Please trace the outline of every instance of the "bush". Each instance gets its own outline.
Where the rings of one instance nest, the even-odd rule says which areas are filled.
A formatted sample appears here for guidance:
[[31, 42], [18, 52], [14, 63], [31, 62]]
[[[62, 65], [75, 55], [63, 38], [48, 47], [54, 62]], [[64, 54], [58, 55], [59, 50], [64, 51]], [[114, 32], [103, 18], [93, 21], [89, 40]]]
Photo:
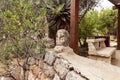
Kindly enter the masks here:
[[[45, 21], [46, 9], [46, 5], [41, 3], [41, 0], [7, 0], [5, 1], [3, 0], [4, 2], [0, 7], [0, 47], [0, 61], [9, 60], [13, 57], [16, 57], [23, 58], [27, 56], [32, 56], [36, 54], [40, 54], [44, 53], [44, 43], [42, 43], [41, 38], [44, 37], [45, 26], [48, 24]], [[1, 0], [0, 2], [2, 2], [2, 0]]]

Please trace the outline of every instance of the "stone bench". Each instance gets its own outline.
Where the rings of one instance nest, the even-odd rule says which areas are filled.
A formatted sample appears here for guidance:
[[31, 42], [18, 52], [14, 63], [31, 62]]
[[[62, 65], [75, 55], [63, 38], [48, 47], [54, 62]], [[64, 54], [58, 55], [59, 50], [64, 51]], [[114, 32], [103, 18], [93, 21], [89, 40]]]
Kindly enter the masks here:
[[113, 47], [106, 47], [105, 42], [104, 43], [105, 39], [103, 38], [99, 38], [97, 39], [87, 39], [88, 46], [88, 50], [89, 58], [96, 60], [105, 61], [103, 62], [111, 63], [111, 58], [114, 57], [115, 51], [116, 49]]

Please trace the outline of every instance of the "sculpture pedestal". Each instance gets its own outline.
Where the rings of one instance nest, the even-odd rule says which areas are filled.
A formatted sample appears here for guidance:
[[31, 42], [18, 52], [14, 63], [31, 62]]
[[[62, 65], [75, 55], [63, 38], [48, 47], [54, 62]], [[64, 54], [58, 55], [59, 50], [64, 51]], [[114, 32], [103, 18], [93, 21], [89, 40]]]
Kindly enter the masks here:
[[120, 50], [116, 50], [115, 55], [114, 54], [115, 58], [113, 59], [112, 60], [112, 64], [120, 67]]

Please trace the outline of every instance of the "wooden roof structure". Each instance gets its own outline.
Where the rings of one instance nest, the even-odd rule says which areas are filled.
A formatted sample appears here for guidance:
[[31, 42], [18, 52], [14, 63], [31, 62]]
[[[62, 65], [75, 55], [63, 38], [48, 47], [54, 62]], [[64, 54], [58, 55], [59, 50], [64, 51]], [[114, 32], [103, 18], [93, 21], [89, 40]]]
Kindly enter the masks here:
[[[79, 7], [79, 1], [81, 0], [71, 0], [71, 8], [70, 12], [71, 10], [70, 23], [70, 47], [73, 48], [74, 51], [77, 55], [78, 53], [78, 49], [79, 51], [78, 46], [78, 21]], [[117, 50], [120, 50], [120, 0], [108, 0], [115, 5], [117, 7], [118, 11], [118, 21], [117, 34]]]
[[120, 0], [108, 0], [115, 5], [120, 5]]

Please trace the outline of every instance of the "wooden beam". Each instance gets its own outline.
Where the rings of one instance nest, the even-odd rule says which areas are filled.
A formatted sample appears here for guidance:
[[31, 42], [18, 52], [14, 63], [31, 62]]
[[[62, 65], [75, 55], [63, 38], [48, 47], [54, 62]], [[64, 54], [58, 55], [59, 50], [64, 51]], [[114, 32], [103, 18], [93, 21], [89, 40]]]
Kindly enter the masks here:
[[120, 5], [120, 0], [108, 0], [115, 5]]
[[79, 7], [79, 0], [71, 0], [71, 8], [70, 12], [71, 10], [70, 23], [70, 47], [73, 48], [74, 51], [77, 55], [78, 53], [78, 21]]
[[120, 6], [116, 6], [118, 7], [118, 23], [117, 36], [117, 50], [120, 50]]

